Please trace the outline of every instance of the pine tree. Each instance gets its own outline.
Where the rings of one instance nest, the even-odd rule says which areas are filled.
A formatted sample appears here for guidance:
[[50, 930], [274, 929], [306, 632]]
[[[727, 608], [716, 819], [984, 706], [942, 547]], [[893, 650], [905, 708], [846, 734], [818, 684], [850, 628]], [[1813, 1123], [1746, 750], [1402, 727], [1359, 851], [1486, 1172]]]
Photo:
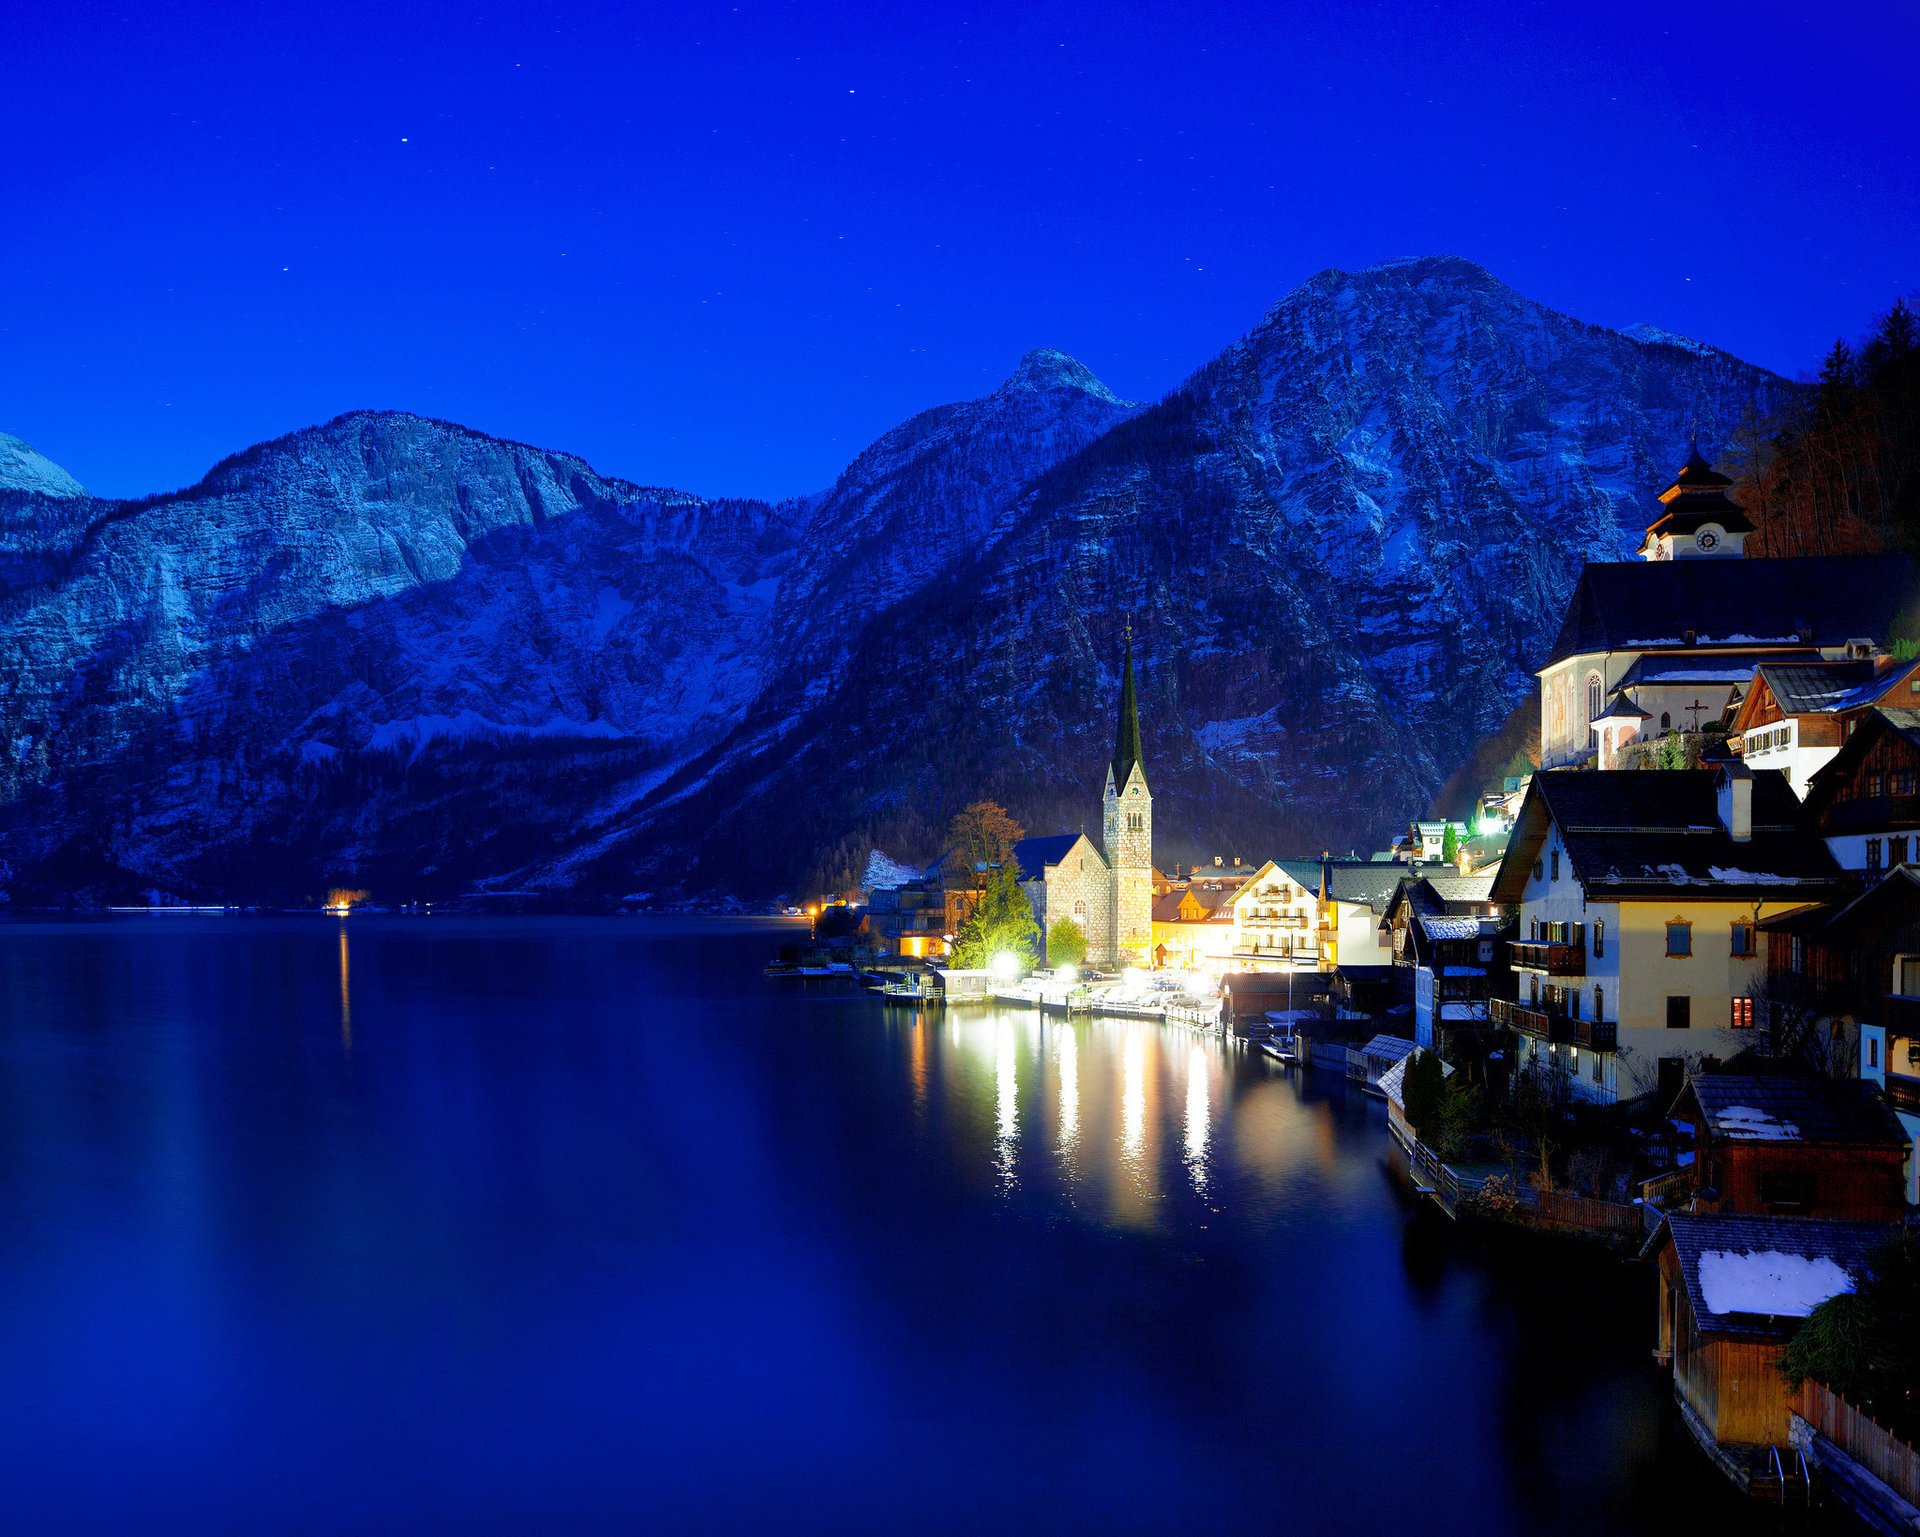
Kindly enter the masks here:
[[1008, 862], [986, 871], [982, 893], [956, 935], [952, 962], [958, 968], [986, 968], [1003, 954], [1012, 954], [1022, 971], [1032, 970], [1037, 960], [1039, 932], [1029, 899], [1020, 885], [1017, 866]]

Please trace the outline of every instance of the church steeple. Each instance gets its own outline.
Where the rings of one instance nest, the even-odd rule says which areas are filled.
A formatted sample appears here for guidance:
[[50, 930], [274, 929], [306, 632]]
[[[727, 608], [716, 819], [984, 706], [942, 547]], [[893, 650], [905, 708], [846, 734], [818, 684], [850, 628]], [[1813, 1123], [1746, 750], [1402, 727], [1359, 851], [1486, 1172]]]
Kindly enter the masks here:
[[1143, 755], [1137, 701], [1137, 693], [1131, 641], [1131, 626], [1129, 621], [1126, 632], [1125, 651], [1115, 750], [1112, 766], [1113, 782], [1117, 788], [1124, 787], [1135, 765], [1141, 763]]

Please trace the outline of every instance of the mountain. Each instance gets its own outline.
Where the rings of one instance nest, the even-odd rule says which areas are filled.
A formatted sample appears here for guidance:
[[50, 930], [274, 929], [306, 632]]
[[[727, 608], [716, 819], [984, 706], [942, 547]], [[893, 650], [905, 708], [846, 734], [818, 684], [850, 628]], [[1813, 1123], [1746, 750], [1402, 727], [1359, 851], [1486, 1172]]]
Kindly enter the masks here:
[[52, 498], [76, 498], [86, 496], [84, 488], [69, 473], [18, 438], [0, 432], [0, 493], [25, 493]]
[[246, 451], [185, 492], [125, 504], [0, 491], [0, 842], [22, 894], [295, 896], [338, 881], [399, 897], [493, 890], [755, 894], [859, 875], [872, 845], [926, 859], [958, 804], [991, 793], [1039, 831], [1096, 821], [1122, 627], [1133, 621], [1163, 857], [1303, 851], [1373, 839], [1416, 811], [1526, 694], [1582, 561], [1627, 556], [1692, 432], [1709, 448], [1793, 387], [1724, 353], [1660, 333], [1608, 332], [1535, 305], [1465, 261], [1433, 259], [1316, 276], [1166, 398], [1146, 408], [1118, 399], [1071, 357], [1035, 351], [989, 396], [924, 412], [878, 439], [827, 491], [783, 503], [727, 502], [608, 480], [578, 460], [407, 415], [363, 412]]

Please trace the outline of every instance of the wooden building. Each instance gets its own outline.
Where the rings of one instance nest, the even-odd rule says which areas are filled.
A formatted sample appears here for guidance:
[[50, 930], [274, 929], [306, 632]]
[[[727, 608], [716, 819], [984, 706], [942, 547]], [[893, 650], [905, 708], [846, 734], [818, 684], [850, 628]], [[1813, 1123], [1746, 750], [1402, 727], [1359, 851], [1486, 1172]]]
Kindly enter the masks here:
[[1842, 869], [1873, 880], [1886, 870], [1920, 858], [1920, 709], [1881, 707], [1868, 711], [1854, 725], [1839, 753], [1813, 775], [1807, 801], [1820, 833]]
[[1658, 1359], [1671, 1367], [1674, 1390], [1690, 1432], [1741, 1482], [1769, 1459], [1739, 1457], [1739, 1450], [1788, 1446], [1789, 1389], [1776, 1367], [1783, 1346], [1816, 1304], [1853, 1287], [1875, 1250], [1894, 1231], [1887, 1225], [1762, 1216], [1672, 1214], [1648, 1242], [1657, 1267]]
[[1744, 761], [1752, 768], [1777, 768], [1785, 772], [1795, 793], [1806, 796], [1813, 774], [1836, 756], [1859, 720], [1876, 704], [1896, 706], [1920, 703], [1920, 659], [1900, 663], [1881, 650], [1833, 660], [1768, 662], [1759, 665], [1729, 727], [1729, 739], [1739, 743]]
[[1880, 1222], [1904, 1217], [1906, 1140], [1903, 1129], [1871, 1083], [1775, 1073], [1762, 1075], [1704, 1074], [1692, 1076], [1674, 1111], [1695, 1127], [1696, 1206], [1731, 1213]]

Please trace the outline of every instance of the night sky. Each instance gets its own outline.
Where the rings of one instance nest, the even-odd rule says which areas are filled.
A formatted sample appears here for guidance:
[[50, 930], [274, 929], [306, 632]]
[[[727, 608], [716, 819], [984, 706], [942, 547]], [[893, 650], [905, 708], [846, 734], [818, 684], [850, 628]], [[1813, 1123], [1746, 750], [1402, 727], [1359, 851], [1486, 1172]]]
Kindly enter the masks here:
[[987, 391], [1035, 345], [1072, 351], [1121, 394], [1148, 399], [1175, 385], [1315, 270], [1440, 251], [1468, 256], [1527, 294], [1601, 324], [1659, 323], [1794, 375], [1920, 280], [1920, 150], [1913, 66], [1920, 28], [1913, 5], [1747, 5], [917, 5], [98, 5], [76, 0], [10, 0], [0, 13], [0, 129], [9, 176], [0, 228], [0, 429], [27, 439], [102, 495], [184, 485], [244, 445], [361, 406], [406, 408], [584, 456], [605, 472], [712, 493], [780, 495], [823, 486], [872, 437], [921, 408]]

